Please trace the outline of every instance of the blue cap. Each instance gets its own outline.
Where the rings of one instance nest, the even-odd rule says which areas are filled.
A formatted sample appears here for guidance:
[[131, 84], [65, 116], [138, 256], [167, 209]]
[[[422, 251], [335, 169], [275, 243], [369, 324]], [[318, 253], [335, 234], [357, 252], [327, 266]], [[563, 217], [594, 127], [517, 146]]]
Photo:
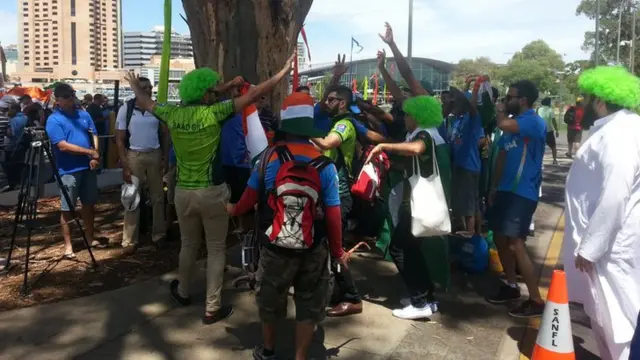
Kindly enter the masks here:
[[353, 103], [350, 107], [350, 111], [354, 114], [361, 114], [361, 110], [359, 108], [356, 104], [357, 99], [363, 99], [363, 97], [361, 93], [359, 92], [354, 92], [353, 94], [352, 103]]

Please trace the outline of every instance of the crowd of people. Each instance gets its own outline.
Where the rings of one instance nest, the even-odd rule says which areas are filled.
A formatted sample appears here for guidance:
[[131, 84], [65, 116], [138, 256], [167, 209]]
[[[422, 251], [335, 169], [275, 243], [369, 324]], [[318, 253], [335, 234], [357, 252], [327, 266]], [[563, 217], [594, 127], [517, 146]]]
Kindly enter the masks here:
[[[444, 192], [451, 222], [450, 234], [467, 237], [492, 231], [506, 279], [497, 293], [486, 300], [495, 304], [522, 300], [517, 280], [517, 270], [526, 284], [529, 296], [508, 312], [516, 318], [541, 317], [545, 305], [526, 245], [531, 223], [539, 201], [545, 145], [552, 149], [553, 163], [557, 164], [558, 125], [548, 97], [538, 107], [539, 91], [531, 81], [524, 79], [509, 85], [506, 94], [491, 86], [488, 76], [471, 76], [462, 90], [453, 87], [437, 95], [415, 76], [396, 44], [389, 24], [380, 39], [388, 46], [408, 87], [402, 89], [385, 68], [386, 52], [378, 52], [378, 69], [393, 98], [390, 113], [338, 83], [348, 69], [342, 56], [336, 61], [331, 82], [323, 94], [313, 94], [308, 86], [300, 86], [283, 100], [280, 112], [275, 114], [268, 105], [268, 94], [291, 73], [291, 57], [273, 78], [240, 92], [246, 83], [240, 76], [224, 84], [216, 72], [205, 67], [186, 74], [179, 86], [181, 105], [158, 104], [152, 100], [153, 85], [148, 79], [130, 74], [126, 78], [136, 96], [121, 107], [116, 119], [116, 144], [125, 183], [146, 186], [152, 215], [151, 238], [156, 247], [164, 246], [169, 226], [177, 217], [181, 241], [178, 276], [170, 285], [170, 295], [182, 306], [190, 305], [191, 284], [200, 245], [204, 238], [207, 250], [207, 289], [203, 324], [213, 324], [232, 315], [233, 306], [222, 301], [226, 243], [230, 216], [236, 219], [238, 233], [251, 227], [250, 217], [256, 218], [254, 231], [260, 246], [256, 299], [263, 330], [262, 343], [254, 350], [254, 359], [276, 359], [276, 322], [285, 317], [289, 289], [293, 286], [296, 311], [296, 359], [306, 359], [316, 325], [326, 317], [353, 316], [363, 312], [363, 301], [350, 270], [348, 243], [373, 242], [393, 261], [408, 293], [392, 313], [395, 317], [408, 320], [428, 318], [439, 310], [436, 296], [437, 272], [428, 257], [448, 258], [448, 235], [415, 236], [411, 178], [436, 176]], [[97, 136], [105, 124], [104, 97], [85, 98], [85, 112], [70, 85], [60, 83], [55, 89], [56, 107], [46, 121], [46, 132], [54, 148], [56, 164], [73, 203], [62, 200], [61, 222], [66, 246], [64, 257], [74, 258], [68, 225], [77, 198], [82, 202], [81, 212], [87, 238], [93, 245], [93, 208], [98, 196], [96, 173], [106, 146]], [[610, 117], [632, 106], [631, 101], [621, 104], [593, 83], [597, 78], [581, 88], [590, 91], [586, 105], [581, 100], [564, 115], [569, 128], [569, 157], [586, 155], [571, 148], [581, 143], [581, 132], [600, 117]], [[256, 104], [269, 145], [256, 159], [248, 155], [242, 110]], [[575, 233], [585, 231], [593, 238], [605, 231], [615, 231], [613, 224], [594, 230], [580, 214], [592, 211], [590, 202], [568, 187], [568, 199], [579, 198], [568, 206], [575, 231], [569, 235], [579, 243], [587, 241]], [[140, 206], [132, 203], [125, 213], [122, 246], [128, 255], [135, 252], [139, 242]], [[380, 183], [372, 199], [366, 200], [351, 190], [365, 164], [374, 163]], [[613, 345], [611, 322], [603, 322], [593, 311], [588, 314], [599, 319], [599, 343], [616, 360], [628, 347]], [[607, 251], [597, 245], [583, 245], [575, 266], [583, 271]], [[602, 181], [629, 189], [638, 185], [637, 173], [621, 172], [624, 178], [605, 177]], [[40, 111], [15, 110], [31, 121], [45, 121]], [[633, 328], [640, 298], [628, 299], [634, 309]], [[431, 247], [427, 256], [422, 245], [440, 243], [443, 247]], [[615, 203], [620, 218], [626, 209]], [[583, 158], [583, 172], [592, 164]], [[638, 144], [636, 136], [624, 144]], [[383, 242], [385, 229], [392, 234]], [[164, 185], [169, 193], [166, 206]], [[605, 223], [605, 212], [597, 220]]]

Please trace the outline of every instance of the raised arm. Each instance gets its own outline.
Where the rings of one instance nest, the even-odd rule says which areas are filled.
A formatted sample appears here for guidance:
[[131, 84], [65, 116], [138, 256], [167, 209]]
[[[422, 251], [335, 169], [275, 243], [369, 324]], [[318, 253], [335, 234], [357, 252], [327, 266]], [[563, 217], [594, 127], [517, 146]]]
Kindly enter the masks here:
[[414, 96], [423, 95], [429, 95], [428, 91], [421, 86], [420, 82], [415, 77], [411, 69], [410, 65], [402, 54], [394, 40], [392, 28], [389, 23], [385, 23], [386, 30], [384, 35], [380, 34], [381, 39], [387, 44], [388, 44], [394, 56], [398, 69], [402, 76], [408, 84]]
[[139, 76], [131, 71], [125, 75], [125, 79], [129, 84], [135, 94], [136, 99], [136, 103], [138, 107], [145, 111], [153, 112], [154, 108], [156, 104], [142, 87], [140, 83]]
[[397, 104], [400, 106], [405, 99], [405, 97], [402, 91], [396, 82], [392, 78], [385, 66], [386, 54], [384, 50], [378, 52], [377, 56], [378, 60], [378, 68], [382, 76], [387, 87]]
[[287, 60], [283, 67], [275, 76], [253, 87], [251, 87], [247, 93], [241, 96], [234, 98], [233, 100], [236, 111], [240, 111], [249, 105], [255, 103], [263, 96], [275, 88], [290, 72], [292, 68], [294, 53]]
[[341, 77], [347, 72], [349, 68], [345, 62], [346, 54], [342, 54], [342, 59], [339, 53], [337, 59], [332, 70], [332, 77], [329, 83], [325, 88], [324, 92], [319, 102], [320, 106], [323, 110], [326, 108], [326, 100], [333, 87], [339, 84]]

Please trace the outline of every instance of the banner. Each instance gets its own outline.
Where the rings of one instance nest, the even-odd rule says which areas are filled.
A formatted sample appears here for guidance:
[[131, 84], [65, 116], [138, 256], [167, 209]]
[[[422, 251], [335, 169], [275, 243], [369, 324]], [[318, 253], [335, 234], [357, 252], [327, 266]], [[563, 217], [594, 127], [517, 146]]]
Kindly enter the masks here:
[[368, 77], [365, 77], [363, 85], [363, 100], [368, 100], [368, 92], [369, 88], [368, 81]]

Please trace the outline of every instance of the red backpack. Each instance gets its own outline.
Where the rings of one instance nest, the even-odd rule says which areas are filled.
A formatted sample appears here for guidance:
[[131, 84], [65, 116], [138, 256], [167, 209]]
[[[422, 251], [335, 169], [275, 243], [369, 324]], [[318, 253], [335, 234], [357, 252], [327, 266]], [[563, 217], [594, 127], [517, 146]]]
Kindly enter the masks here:
[[269, 195], [268, 200], [269, 207], [273, 210], [273, 219], [272, 224], [265, 232], [271, 244], [285, 248], [300, 250], [308, 249], [312, 247], [314, 240], [314, 222], [322, 212], [319, 208], [321, 201], [322, 189], [320, 175], [321, 170], [332, 162], [328, 157], [321, 156], [310, 161], [297, 161], [286, 146], [278, 146], [274, 148], [280, 162], [280, 167], [276, 175], [273, 189]]
[[[351, 188], [351, 191], [353, 195], [365, 201], [370, 202], [375, 201], [379, 194], [390, 167], [390, 161], [387, 154], [385, 152], [381, 152], [380, 154], [371, 160], [371, 162], [364, 164], [356, 180]], [[368, 146], [363, 153], [362, 157], [363, 161], [366, 160], [373, 146]]]

